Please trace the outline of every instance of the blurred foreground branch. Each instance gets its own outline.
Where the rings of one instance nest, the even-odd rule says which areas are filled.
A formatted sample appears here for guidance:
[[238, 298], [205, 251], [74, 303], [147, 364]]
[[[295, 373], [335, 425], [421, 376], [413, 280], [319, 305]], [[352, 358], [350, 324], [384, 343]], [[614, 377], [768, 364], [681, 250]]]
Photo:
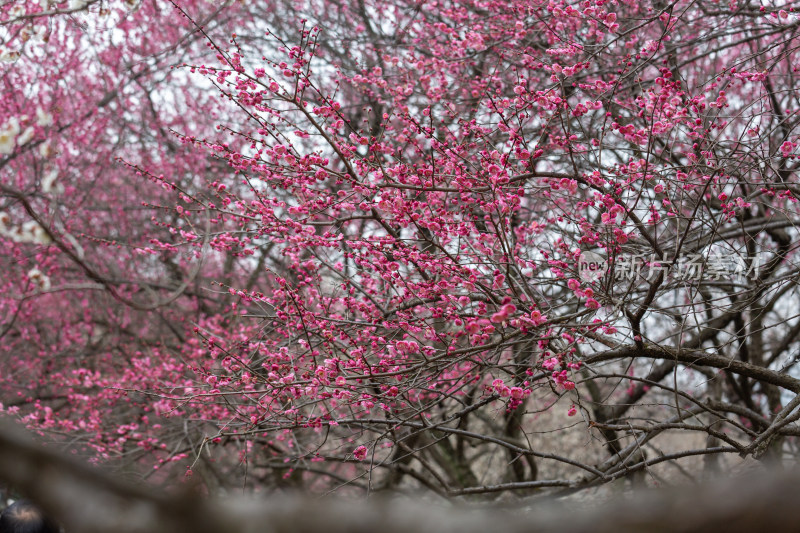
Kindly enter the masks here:
[[18, 488], [64, 525], [68, 533], [133, 532], [170, 533], [190, 531], [194, 533], [297, 532], [356, 533], [380, 530], [385, 533], [424, 531], [471, 533], [498, 530], [513, 532], [575, 532], [680, 531], [684, 532], [722, 530], [732, 532], [800, 530], [800, 476], [793, 474], [739, 478], [684, 490], [644, 491], [632, 498], [592, 510], [575, 510], [581, 503], [575, 502], [540, 505], [528, 511], [456, 507], [438, 508], [417, 503], [377, 499], [366, 502], [346, 502], [332, 499], [314, 500], [298, 495], [293, 497], [271, 497], [264, 501], [208, 499], [193, 494], [167, 495], [151, 488], [137, 487], [118, 481], [99, 471], [39, 445], [20, 428], [4, 421], [0, 423], [0, 479]]

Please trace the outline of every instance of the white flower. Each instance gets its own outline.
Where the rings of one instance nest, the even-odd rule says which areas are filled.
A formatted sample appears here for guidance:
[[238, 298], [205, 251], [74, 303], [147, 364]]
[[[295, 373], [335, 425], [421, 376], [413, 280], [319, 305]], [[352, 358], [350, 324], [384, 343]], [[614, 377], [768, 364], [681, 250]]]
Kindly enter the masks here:
[[36, 221], [30, 220], [23, 223], [21, 229], [23, 233], [28, 234], [32, 234], [35, 228], [39, 227], [39, 225]]
[[47, 27], [43, 25], [39, 25], [35, 27], [32, 36], [33, 40], [39, 42], [43, 42], [45, 37], [47, 33]]
[[48, 290], [51, 286], [49, 278], [41, 271], [37, 268], [34, 268], [27, 272], [27, 276], [31, 282], [38, 286], [42, 290]]
[[49, 244], [51, 241], [46, 231], [35, 221], [28, 221], [23, 224], [21, 228], [18, 242], [25, 242], [41, 244]]
[[6, 233], [14, 242], [18, 243], [22, 243], [27, 242], [26, 237], [22, 230], [19, 226], [12, 226]]
[[51, 114], [44, 110], [40, 107], [37, 107], [36, 111], [37, 121], [36, 119], [37, 125], [44, 127], [51, 125], [53, 122], [53, 118]]
[[55, 150], [53, 149], [51, 144], [49, 140], [44, 142], [38, 146], [38, 150], [41, 157], [48, 158], [55, 154]]
[[0, 234], [7, 234], [11, 223], [11, 219], [7, 212], [0, 212]]
[[12, 50], [8, 50], [4, 48], [0, 47], [0, 63], [12, 63], [19, 59], [20, 55], [19, 51]]
[[8, 155], [12, 153], [14, 149], [15, 145], [15, 141], [16, 135], [9, 130], [5, 129], [0, 130], [0, 154], [4, 155]]
[[32, 242], [36, 244], [40, 244], [44, 245], [52, 243], [49, 236], [42, 227], [37, 225], [32, 234]]
[[13, 152], [16, 142], [16, 138], [19, 133], [19, 124], [16, 118], [12, 116], [0, 130], [0, 154], [7, 155]]
[[28, 127], [22, 134], [18, 136], [16, 141], [19, 146], [22, 146], [28, 142], [33, 138], [34, 134], [34, 127]]
[[52, 169], [44, 176], [41, 182], [43, 192], [48, 194], [51, 193], [59, 194], [63, 193], [63, 186], [60, 184], [54, 184], [59, 175], [57, 169]]
[[3, 128], [9, 130], [16, 136], [20, 131], [20, 126], [17, 117], [10, 117], [7, 121]]

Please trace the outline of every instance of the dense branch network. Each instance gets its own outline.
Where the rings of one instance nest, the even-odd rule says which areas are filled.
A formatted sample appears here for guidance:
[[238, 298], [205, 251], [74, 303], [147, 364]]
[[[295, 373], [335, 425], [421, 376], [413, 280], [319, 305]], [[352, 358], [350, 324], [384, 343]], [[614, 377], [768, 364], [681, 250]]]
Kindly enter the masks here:
[[[0, 348], [7, 358], [0, 382], [2, 410], [96, 460], [163, 481], [198, 476], [211, 493], [238, 487], [356, 492], [425, 490], [443, 497], [493, 497], [499, 493], [567, 495], [624, 478], [661, 484], [731, 468], [744, 457], [791, 463], [797, 453], [800, 327], [797, 305], [798, 101], [795, 86], [799, 18], [790, 7], [752, 3], [553, 1], [364, 2], [226, 3], [93, 1], [77, 6], [2, 7], [3, 96], [0, 107], [0, 237], [12, 252], [4, 265]], [[34, 79], [60, 80], [29, 91]], [[58, 44], [59, 61], [45, 55]]]

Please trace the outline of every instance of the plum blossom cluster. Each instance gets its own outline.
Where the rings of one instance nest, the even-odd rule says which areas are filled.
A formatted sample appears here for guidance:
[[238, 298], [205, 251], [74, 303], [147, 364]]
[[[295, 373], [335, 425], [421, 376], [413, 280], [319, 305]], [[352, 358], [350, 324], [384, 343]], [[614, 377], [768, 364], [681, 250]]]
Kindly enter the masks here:
[[507, 408], [510, 412], [514, 410], [524, 403], [523, 400], [527, 399], [531, 394], [531, 390], [516, 386], [509, 387], [502, 379], [495, 379], [492, 383], [492, 390], [502, 398], [508, 398], [507, 403]]

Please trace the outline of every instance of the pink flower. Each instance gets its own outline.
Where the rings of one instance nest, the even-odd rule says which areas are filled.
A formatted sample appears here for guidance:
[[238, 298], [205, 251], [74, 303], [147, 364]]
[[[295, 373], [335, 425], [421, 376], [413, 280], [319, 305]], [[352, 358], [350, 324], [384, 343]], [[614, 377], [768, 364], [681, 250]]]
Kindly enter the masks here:
[[362, 446], [358, 446], [354, 451], [353, 454], [356, 460], [361, 461], [362, 461], [366, 458], [368, 449], [365, 446], [361, 445]]
[[492, 315], [490, 319], [492, 323], [500, 323], [507, 319], [507, 315], [501, 312], [497, 312]]
[[506, 315], [510, 315], [514, 313], [517, 309], [517, 308], [514, 304], [508, 303], [504, 305], [503, 305], [500, 311]]
[[566, 414], [570, 417], [574, 416], [577, 412], [575, 405], [572, 405]]
[[542, 315], [539, 310], [535, 310], [530, 313], [530, 319], [534, 324], [535, 325], [540, 325], [547, 321], [547, 316]]

